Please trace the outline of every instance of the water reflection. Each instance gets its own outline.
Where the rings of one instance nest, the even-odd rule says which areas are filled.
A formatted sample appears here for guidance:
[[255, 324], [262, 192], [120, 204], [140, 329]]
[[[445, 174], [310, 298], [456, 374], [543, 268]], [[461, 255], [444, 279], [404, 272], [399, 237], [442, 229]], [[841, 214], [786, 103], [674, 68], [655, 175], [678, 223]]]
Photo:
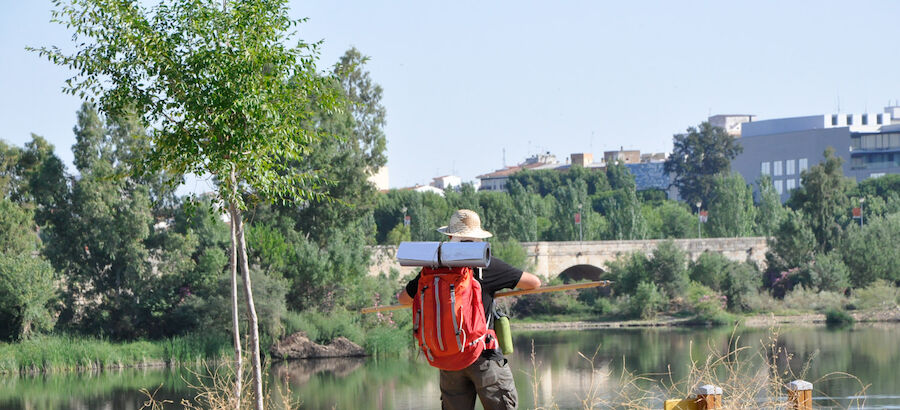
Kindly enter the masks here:
[[[710, 351], [722, 356], [743, 346], [752, 347], [741, 361], [745, 368], [755, 369], [771, 359], [815, 384], [817, 404], [847, 407], [862, 389], [859, 381], [834, 376], [820, 379], [835, 372], [846, 372], [857, 376], [865, 386], [866, 408], [882, 408], [900, 405], [900, 352], [895, 343], [900, 337], [900, 325], [879, 325], [840, 330], [820, 328], [786, 328], [773, 339], [767, 330], [749, 329], [734, 332], [730, 329], [622, 329], [515, 332], [515, 353], [509, 356], [520, 398], [520, 409], [553, 403], [562, 408], [582, 408], [582, 399], [591, 394], [601, 397], [611, 397], [623, 388], [620, 379], [623, 370], [653, 378], [670, 371], [674, 380], [687, 377], [692, 358], [705, 358]], [[347, 358], [274, 363], [270, 372], [270, 385], [279, 386], [275, 394], [287, 394], [308, 409], [439, 409], [438, 372], [420, 359], [396, 359]], [[0, 377], [0, 409], [138, 409], [146, 398], [139, 389], [158, 390], [155, 398], [174, 402], [166, 408], [176, 408], [181, 399], [195, 396], [186, 381], [196, 380], [196, 369], [132, 369], [92, 373]], [[825, 395], [839, 399], [833, 403], [822, 399]]]

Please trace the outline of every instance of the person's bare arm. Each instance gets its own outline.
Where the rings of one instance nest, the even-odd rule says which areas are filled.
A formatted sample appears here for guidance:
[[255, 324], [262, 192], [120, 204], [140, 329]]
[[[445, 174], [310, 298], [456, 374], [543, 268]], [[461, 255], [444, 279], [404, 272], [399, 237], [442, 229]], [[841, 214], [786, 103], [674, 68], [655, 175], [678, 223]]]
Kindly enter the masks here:
[[405, 289], [403, 289], [398, 293], [397, 297], [399, 304], [404, 305], [412, 305], [413, 301], [413, 298], [409, 295]]
[[516, 283], [516, 288], [526, 290], [535, 289], [541, 286], [541, 282], [539, 278], [535, 275], [527, 272], [523, 272], [521, 277], [517, 284]]

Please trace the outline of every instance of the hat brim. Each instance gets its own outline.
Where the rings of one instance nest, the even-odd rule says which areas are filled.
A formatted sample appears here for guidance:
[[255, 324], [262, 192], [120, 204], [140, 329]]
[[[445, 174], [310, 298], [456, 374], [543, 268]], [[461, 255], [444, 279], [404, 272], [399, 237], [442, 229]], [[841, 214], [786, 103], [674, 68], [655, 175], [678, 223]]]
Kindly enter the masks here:
[[437, 229], [437, 231], [445, 235], [450, 236], [454, 236], [471, 238], [482, 239], [489, 238], [493, 236], [490, 232], [479, 229], [476, 230], [472, 229], [455, 232], [449, 232], [448, 226], [444, 226]]

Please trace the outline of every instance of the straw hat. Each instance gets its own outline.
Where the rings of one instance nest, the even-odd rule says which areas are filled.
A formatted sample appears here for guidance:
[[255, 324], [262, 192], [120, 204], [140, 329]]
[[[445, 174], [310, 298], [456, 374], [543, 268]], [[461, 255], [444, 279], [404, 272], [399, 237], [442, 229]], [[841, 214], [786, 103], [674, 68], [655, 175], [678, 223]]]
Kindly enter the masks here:
[[462, 209], [455, 212], [451, 217], [448, 225], [438, 228], [437, 231], [445, 235], [480, 239], [492, 237], [491, 233], [482, 229], [479, 215], [475, 212], [467, 209]]

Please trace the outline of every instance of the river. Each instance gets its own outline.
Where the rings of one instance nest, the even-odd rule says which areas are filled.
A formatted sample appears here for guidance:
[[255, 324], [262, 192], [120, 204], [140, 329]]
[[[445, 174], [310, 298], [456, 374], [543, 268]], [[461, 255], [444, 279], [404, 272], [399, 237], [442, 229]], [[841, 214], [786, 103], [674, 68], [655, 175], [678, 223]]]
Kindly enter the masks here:
[[[784, 399], [764, 387], [774, 384], [759, 381], [774, 379], [762, 364], [771, 361], [780, 367], [776, 377], [788, 381], [800, 376], [813, 383], [815, 408], [900, 408], [900, 348], [900, 325], [879, 324], [840, 329], [817, 327], [784, 327], [775, 335], [767, 329], [689, 328], [616, 329], [515, 332], [515, 351], [510, 357], [520, 398], [520, 408], [547, 407], [565, 409], [583, 409], [582, 400], [613, 402], [651, 396], [654, 408], [661, 408], [661, 397], [674, 395], [662, 391], [673, 383], [690, 379], [691, 357], [702, 367], [707, 357], [724, 358], [713, 367], [720, 383], [735, 389], [756, 387], [759, 392], [748, 397], [755, 400]], [[278, 363], [270, 369], [270, 384], [282, 386], [273, 394], [282, 394], [310, 409], [439, 409], [438, 374], [422, 358], [367, 359], [334, 359]], [[196, 391], [187, 385], [210, 380], [197, 376], [207, 369], [131, 369], [99, 372], [22, 376], [0, 376], [0, 409], [140, 409], [150, 392], [157, 401], [168, 401], [164, 408], [182, 408], [179, 403], [196, 395]], [[729, 379], [732, 369], [742, 374]], [[853, 378], [835, 372], [851, 374]]]

